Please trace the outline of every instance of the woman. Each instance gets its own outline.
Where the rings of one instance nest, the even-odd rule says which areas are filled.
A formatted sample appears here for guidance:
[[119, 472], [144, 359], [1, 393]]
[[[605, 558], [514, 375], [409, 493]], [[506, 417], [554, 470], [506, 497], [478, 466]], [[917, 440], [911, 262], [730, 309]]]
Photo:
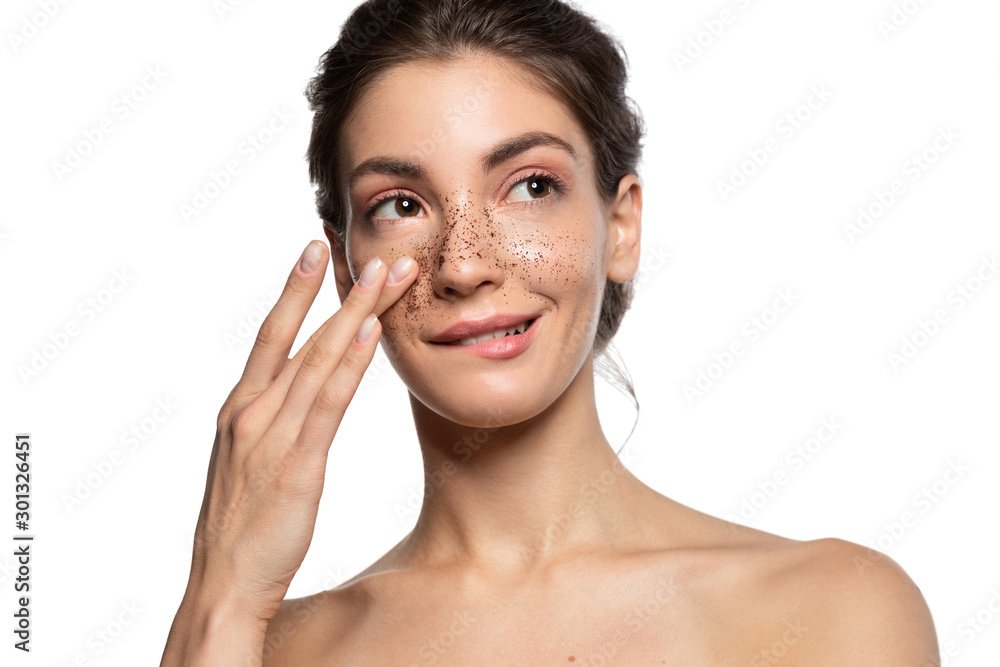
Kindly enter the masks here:
[[[354, 665], [589, 664], [723, 665], [932, 664], [938, 651], [931, 617], [919, 589], [891, 559], [842, 540], [794, 541], [710, 517], [654, 492], [621, 466], [597, 419], [593, 367], [622, 320], [639, 257], [642, 189], [637, 176], [642, 122], [625, 96], [626, 66], [618, 46], [589, 17], [558, 1], [376, 0], [354, 11], [306, 93], [316, 113], [308, 157], [342, 306], [290, 360], [287, 354], [325, 275], [329, 250], [319, 241], [309, 245], [260, 331], [242, 377], [220, 412], [188, 588], [172, 628], [162, 664]], [[368, 569], [333, 590], [291, 601], [283, 598], [312, 538], [330, 443], [379, 341], [408, 389], [426, 474], [446, 480], [427, 495], [414, 530]]]

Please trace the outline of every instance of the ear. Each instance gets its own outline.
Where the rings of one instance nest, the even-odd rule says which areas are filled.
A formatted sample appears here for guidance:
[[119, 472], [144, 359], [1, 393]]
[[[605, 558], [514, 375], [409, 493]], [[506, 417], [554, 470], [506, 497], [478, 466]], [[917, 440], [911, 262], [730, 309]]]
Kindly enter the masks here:
[[334, 272], [335, 280], [339, 297], [342, 304], [350, 290], [353, 286], [354, 282], [343, 246], [338, 240], [332, 229], [324, 224], [324, 231], [330, 244], [331, 252], [331, 257], [334, 267]]
[[609, 210], [608, 261], [608, 278], [616, 282], [626, 282], [634, 276], [638, 269], [640, 249], [642, 200], [641, 185], [636, 174], [627, 174], [620, 179], [618, 193]]

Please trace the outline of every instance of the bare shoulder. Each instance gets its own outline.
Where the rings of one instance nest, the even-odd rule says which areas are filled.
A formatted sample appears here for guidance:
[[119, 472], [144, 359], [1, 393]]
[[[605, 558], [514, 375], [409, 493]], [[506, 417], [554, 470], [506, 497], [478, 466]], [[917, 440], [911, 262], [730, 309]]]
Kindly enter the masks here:
[[687, 566], [683, 570], [701, 578], [695, 589], [700, 606], [697, 614], [722, 633], [714, 637], [715, 645], [726, 644], [726, 657], [753, 666], [774, 664], [811, 666], [855, 664], [884, 666], [929, 667], [939, 664], [937, 639], [931, 614], [921, 591], [902, 567], [887, 555], [855, 543], [835, 538], [799, 541], [743, 526], [684, 508], [685, 547], [675, 552]]
[[845, 540], [828, 538], [799, 544], [794, 569], [789, 570], [789, 585], [816, 594], [810, 610], [819, 630], [816, 642], [810, 642], [812, 651], [810, 664], [825, 664], [820, 659], [840, 665], [845, 659], [860, 664], [892, 666], [932, 665], [938, 654], [937, 639], [930, 610], [919, 588], [898, 563], [885, 554]]
[[410, 581], [396, 559], [398, 544], [364, 570], [336, 586], [305, 597], [285, 599], [268, 626], [265, 639], [263, 667], [299, 667], [303, 665], [364, 664], [364, 651], [371, 648], [372, 637], [361, 632], [358, 638], [359, 629], [380, 623], [379, 613], [385, 613], [378, 605], [379, 601], [398, 598], [403, 589], [400, 581]]
[[365, 586], [354, 585], [354, 579], [334, 588], [303, 597], [284, 600], [275, 616], [271, 619], [266, 633], [263, 657], [263, 667], [289, 667], [307, 664], [324, 664], [332, 649], [351, 628], [352, 624], [368, 607]]
[[769, 631], [763, 634], [765, 641], [758, 640], [757, 664], [770, 664], [769, 660], [787, 650], [789, 664], [827, 665], [856, 664], [909, 667], [937, 664], [938, 646], [931, 614], [920, 590], [899, 564], [886, 555], [851, 542], [835, 538], [801, 541], [768, 538], [759, 540], [754, 555], [743, 560], [749, 565], [750, 589], [762, 604], [755, 615]]

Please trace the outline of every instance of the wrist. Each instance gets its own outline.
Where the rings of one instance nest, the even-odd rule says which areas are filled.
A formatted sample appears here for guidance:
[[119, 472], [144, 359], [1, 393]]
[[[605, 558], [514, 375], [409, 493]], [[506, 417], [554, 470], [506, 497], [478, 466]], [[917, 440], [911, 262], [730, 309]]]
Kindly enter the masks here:
[[236, 580], [233, 572], [218, 565], [207, 565], [202, 560], [194, 559], [192, 565], [184, 595], [182, 605], [202, 613], [210, 612], [216, 615], [242, 616], [256, 619], [265, 627], [277, 612], [283, 597], [273, 593], [266, 596], [261, 593], [250, 593]]
[[180, 606], [171, 630], [163, 665], [177, 665], [192, 666], [225, 664], [238, 665], [261, 665], [268, 620], [230, 590], [217, 590], [189, 585]]
[[263, 636], [272, 614], [242, 597], [231, 587], [189, 586], [182, 600], [181, 609], [205, 624], [206, 630], [216, 631], [234, 626], [247, 630], [258, 629]]

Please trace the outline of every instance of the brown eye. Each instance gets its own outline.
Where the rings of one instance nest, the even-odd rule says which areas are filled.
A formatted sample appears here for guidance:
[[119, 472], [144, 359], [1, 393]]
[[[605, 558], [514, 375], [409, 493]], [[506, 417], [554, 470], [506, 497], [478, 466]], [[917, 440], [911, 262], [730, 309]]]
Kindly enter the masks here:
[[415, 214], [415, 212], [419, 209], [419, 205], [414, 200], [407, 198], [396, 198], [395, 211], [402, 217], [409, 217]]
[[535, 179], [528, 182], [528, 189], [535, 197], [541, 197], [549, 193], [550, 187], [547, 182], [541, 179]]
[[551, 179], [539, 176], [532, 176], [522, 180], [512, 187], [506, 201], [525, 201], [534, 199], [536, 200], [549, 196], [555, 189], [553, 186]]
[[415, 199], [404, 196], [392, 196], [386, 198], [372, 209], [368, 217], [373, 218], [388, 218], [390, 219], [416, 217], [421, 208], [420, 204]]

